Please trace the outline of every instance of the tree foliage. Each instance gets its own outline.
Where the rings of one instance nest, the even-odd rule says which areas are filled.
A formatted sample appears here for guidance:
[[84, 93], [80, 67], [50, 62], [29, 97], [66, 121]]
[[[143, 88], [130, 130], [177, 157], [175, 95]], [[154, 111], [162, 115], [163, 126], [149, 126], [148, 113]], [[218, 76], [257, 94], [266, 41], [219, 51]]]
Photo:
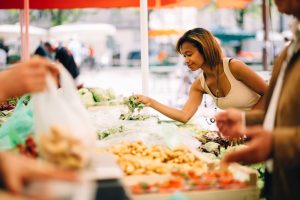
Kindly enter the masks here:
[[[32, 22], [38, 24], [45, 22], [46, 21], [51, 23], [46, 25], [50, 26], [54, 26], [63, 24], [63, 23], [76, 21], [82, 14], [82, 11], [77, 9], [69, 10], [50, 9], [52, 10], [31, 10], [30, 13], [30, 22]], [[19, 22], [19, 10], [11, 10], [7, 11], [7, 23], [15, 23]]]

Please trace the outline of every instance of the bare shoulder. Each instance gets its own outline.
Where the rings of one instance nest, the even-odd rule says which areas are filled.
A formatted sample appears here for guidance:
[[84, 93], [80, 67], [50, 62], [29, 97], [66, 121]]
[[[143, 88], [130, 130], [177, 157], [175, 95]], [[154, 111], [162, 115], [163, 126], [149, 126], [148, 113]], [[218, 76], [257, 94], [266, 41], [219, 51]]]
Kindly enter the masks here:
[[200, 85], [202, 85], [201, 82], [200, 77], [197, 77], [194, 81], [191, 86], [191, 90], [194, 90], [198, 92], [203, 92], [202, 86]]
[[237, 59], [231, 59], [229, 64], [229, 68], [234, 77], [238, 80], [241, 80], [243, 76], [252, 74], [253, 72], [253, 70], [247, 65], [243, 62]]

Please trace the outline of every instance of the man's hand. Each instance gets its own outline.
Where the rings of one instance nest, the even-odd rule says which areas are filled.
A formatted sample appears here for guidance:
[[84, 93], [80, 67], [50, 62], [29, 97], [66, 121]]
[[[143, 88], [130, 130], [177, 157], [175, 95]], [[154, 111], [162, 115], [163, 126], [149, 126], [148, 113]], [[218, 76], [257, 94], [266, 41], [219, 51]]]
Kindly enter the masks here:
[[230, 162], [239, 162], [247, 164], [255, 163], [264, 161], [270, 158], [271, 156], [273, 143], [272, 138], [273, 137], [271, 132], [265, 130], [261, 127], [260, 126], [256, 126], [245, 130], [243, 133], [250, 141], [246, 143], [246, 147], [242, 148], [239, 150], [226, 154], [224, 158], [223, 157], [223, 162], [227, 163]]
[[221, 112], [216, 115], [216, 122], [220, 132], [222, 135], [223, 136], [230, 139], [234, 139], [243, 137], [243, 136], [242, 132], [245, 127], [244, 126], [242, 123], [242, 112], [236, 109], [228, 109], [227, 111]]
[[6, 152], [0, 152], [0, 178], [4, 184], [7, 190], [15, 194], [22, 194], [25, 184], [34, 181], [44, 181], [54, 179], [73, 181], [77, 179], [77, 176], [72, 172], [64, 170], [60, 170], [49, 164], [44, 162], [35, 160], [22, 156]]
[[16, 64], [9, 69], [4, 71], [0, 73], [0, 91], [1, 93], [0, 98], [0, 102], [10, 97], [20, 96], [24, 94], [29, 93], [41, 91], [46, 88], [46, 75], [50, 73], [56, 78], [58, 75], [58, 70], [56, 66], [46, 59], [36, 56], [35, 57], [26, 62]]

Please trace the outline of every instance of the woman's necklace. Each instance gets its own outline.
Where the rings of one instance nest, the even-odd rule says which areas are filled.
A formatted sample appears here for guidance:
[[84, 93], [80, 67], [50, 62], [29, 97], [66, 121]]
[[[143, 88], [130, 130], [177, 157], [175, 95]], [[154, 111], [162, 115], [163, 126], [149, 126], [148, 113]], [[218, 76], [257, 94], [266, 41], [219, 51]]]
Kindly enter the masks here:
[[217, 82], [216, 96], [216, 101], [215, 112], [217, 112], [218, 103], [219, 95], [219, 65], [217, 68], [217, 69], [216, 84]]
[[[219, 66], [217, 66], [217, 70], [216, 81], [217, 85], [216, 92], [215, 98], [216, 96], [215, 107], [215, 109], [214, 107], [215, 111], [215, 116], [217, 112], [218, 103], [219, 95]], [[215, 122], [215, 118], [210, 118], [211, 123], [214, 123]]]

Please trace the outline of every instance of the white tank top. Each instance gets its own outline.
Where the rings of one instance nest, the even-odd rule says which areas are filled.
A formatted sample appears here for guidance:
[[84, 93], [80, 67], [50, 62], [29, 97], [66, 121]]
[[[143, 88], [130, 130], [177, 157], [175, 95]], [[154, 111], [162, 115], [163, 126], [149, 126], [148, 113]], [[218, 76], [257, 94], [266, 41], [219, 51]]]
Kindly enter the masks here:
[[208, 87], [205, 81], [204, 75], [203, 74], [199, 76], [200, 82], [203, 89], [205, 93], [209, 94], [213, 99], [219, 108], [224, 109], [232, 108], [236, 108], [242, 110], [249, 110], [257, 103], [260, 98], [260, 95], [258, 94], [243, 83], [240, 81], [236, 80], [230, 70], [229, 65], [230, 58], [224, 58], [223, 61], [223, 66], [225, 74], [231, 86], [231, 88], [227, 95], [225, 97], [221, 97], [217, 99], [212, 93]]

